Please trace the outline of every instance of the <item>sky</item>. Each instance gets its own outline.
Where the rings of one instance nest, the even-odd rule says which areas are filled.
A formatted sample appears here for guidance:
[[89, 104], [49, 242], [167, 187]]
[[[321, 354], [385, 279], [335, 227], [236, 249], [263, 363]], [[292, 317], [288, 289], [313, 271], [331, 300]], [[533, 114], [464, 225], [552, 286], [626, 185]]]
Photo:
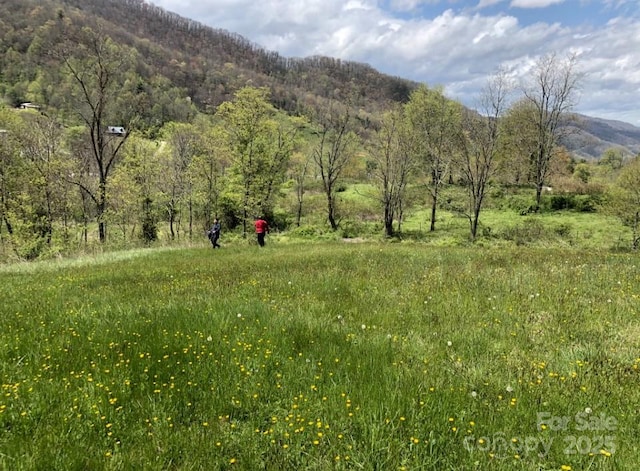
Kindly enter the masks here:
[[164, 9], [212, 27], [239, 34], [267, 50], [276, 52], [285, 57], [302, 57], [321, 55], [368, 64], [381, 72], [434, 86], [443, 86], [447, 96], [475, 108], [490, 77], [500, 69], [506, 70], [521, 85], [537, 59], [545, 54], [555, 54], [561, 58], [576, 54], [580, 86], [574, 111], [594, 117], [624, 121], [640, 127], [640, 0], [155, 0], [146, 0]]

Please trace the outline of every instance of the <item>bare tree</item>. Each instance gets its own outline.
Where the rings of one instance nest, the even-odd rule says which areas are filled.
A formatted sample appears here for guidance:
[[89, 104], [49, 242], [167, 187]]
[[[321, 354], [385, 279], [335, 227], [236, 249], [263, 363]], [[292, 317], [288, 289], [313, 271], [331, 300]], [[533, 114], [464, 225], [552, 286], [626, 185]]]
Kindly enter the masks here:
[[93, 30], [86, 28], [81, 31], [81, 38], [68, 41], [58, 49], [57, 53], [70, 75], [74, 85], [71, 97], [75, 112], [86, 127], [92, 159], [92, 166], [98, 180], [97, 189], [93, 189], [83, 185], [81, 181], [75, 181], [91, 199], [95, 205], [100, 241], [106, 241], [106, 222], [103, 217], [107, 206], [107, 187], [110, 175], [131, 129], [135, 113], [129, 110], [116, 109], [118, 94], [124, 82], [129, 58], [127, 51], [119, 47], [99, 29]]
[[300, 226], [303, 213], [303, 206], [305, 191], [306, 193], [305, 186], [310, 163], [311, 163], [312, 153], [307, 151], [295, 153], [292, 157], [291, 163], [289, 167], [290, 172], [295, 183], [296, 203], [296, 226]]
[[531, 116], [536, 115], [530, 102], [525, 99], [520, 99], [509, 106], [501, 120], [500, 154], [504, 163], [500, 169], [500, 177], [504, 183], [519, 185], [524, 184], [533, 184], [535, 171], [533, 163], [538, 133], [531, 124]]
[[[172, 240], [176, 238], [176, 223], [179, 219], [180, 208], [185, 198], [191, 199], [192, 187], [187, 170], [197, 152], [197, 144], [200, 137], [193, 125], [184, 123], [169, 123], [163, 130], [170, 146], [170, 151], [167, 161], [167, 166], [163, 180], [165, 199], [164, 205], [169, 222], [170, 236]], [[192, 212], [189, 208], [190, 234], [191, 235]]]
[[336, 103], [332, 102], [326, 108], [318, 112], [317, 121], [319, 125], [318, 135], [319, 139], [317, 146], [313, 154], [313, 158], [318, 168], [323, 183], [323, 187], [327, 200], [327, 208], [328, 220], [333, 230], [337, 230], [338, 226], [336, 202], [336, 186], [343, 172], [353, 157], [357, 138], [352, 129], [352, 117], [348, 105], [342, 110]]
[[509, 80], [504, 72], [498, 72], [489, 81], [480, 98], [478, 113], [469, 112], [465, 113], [465, 131], [463, 135], [460, 168], [468, 190], [469, 203], [467, 216], [470, 223], [470, 235], [472, 241], [476, 238], [481, 211], [490, 179], [495, 171], [496, 155], [498, 151], [499, 133], [500, 125], [499, 121], [506, 107], [506, 101], [510, 87]]
[[535, 148], [532, 153], [536, 191], [536, 210], [540, 205], [541, 196], [550, 168], [550, 162], [558, 148], [558, 142], [567, 128], [564, 124], [570, 117], [568, 112], [575, 106], [579, 83], [581, 76], [577, 72], [577, 57], [574, 53], [563, 59], [554, 54], [549, 54], [539, 58], [535, 65], [529, 78], [523, 88], [525, 100], [529, 102], [533, 110], [531, 117], [531, 124], [536, 132]]
[[384, 114], [382, 124], [371, 140], [370, 154], [373, 164], [372, 174], [375, 180], [384, 213], [384, 227], [386, 236], [391, 238], [394, 234], [394, 221], [401, 219], [403, 204], [407, 185], [411, 174], [415, 168], [416, 157], [410, 150], [409, 135], [407, 135], [403, 111], [401, 108], [396, 108]]

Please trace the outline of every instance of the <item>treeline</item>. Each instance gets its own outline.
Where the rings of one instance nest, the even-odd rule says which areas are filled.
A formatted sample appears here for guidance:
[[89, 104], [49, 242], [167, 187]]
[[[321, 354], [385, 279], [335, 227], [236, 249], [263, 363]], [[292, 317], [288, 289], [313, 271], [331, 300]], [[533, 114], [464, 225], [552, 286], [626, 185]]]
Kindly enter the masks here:
[[[626, 163], [622, 155], [613, 151], [602, 158], [599, 172], [617, 182], [609, 188], [591, 182], [593, 165], [573, 162], [555, 143], [559, 135], [544, 137], [551, 145], [541, 157], [534, 104], [521, 100], [507, 108], [500, 75], [489, 86], [486, 111], [494, 109], [494, 115], [471, 112], [445, 97], [440, 90], [419, 87], [405, 103], [376, 116], [368, 130], [363, 129], [350, 107], [338, 102], [325, 102], [308, 111], [308, 117], [292, 117], [277, 111], [270, 103], [268, 88], [245, 87], [221, 105], [213, 116], [198, 115], [190, 122], [166, 122], [158, 132], [159, 139], [150, 139], [136, 129], [135, 112], [125, 126], [104, 126], [110, 117], [122, 112], [123, 103], [113, 98], [120, 85], [101, 86], [101, 68], [121, 52], [107, 38], [93, 51], [101, 60], [67, 58], [69, 69], [76, 81], [72, 97], [80, 90], [94, 90], [75, 102], [84, 124], [73, 127], [33, 109], [0, 108], [0, 250], [5, 258], [31, 259], [71, 250], [75, 245], [114, 241], [120, 246], [157, 241], [160, 226], [167, 227], [165, 236], [172, 240], [200, 238], [214, 217], [222, 219], [225, 229], [246, 234], [253, 217], [264, 216], [278, 229], [287, 230], [309, 221], [337, 230], [345, 221], [345, 207], [338, 197], [346, 182], [357, 178], [374, 189], [375, 207], [386, 237], [401, 234], [405, 211], [415, 206], [431, 205], [430, 228], [434, 232], [443, 207], [468, 218], [470, 240], [477, 238], [480, 217], [490, 189], [518, 185], [544, 187], [550, 182], [573, 181], [574, 189], [608, 198], [608, 208], [633, 229], [633, 243], [637, 248], [640, 201], [640, 157]], [[575, 195], [562, 193], [552, 200], [553, 209], [570, 209], [576, 205]], [[308, 208], [308, 194], [323, 195], [325, 209]], [[540, 210], [540, 192], [537, 199], [528, 201], [525, 212]], [[456, 199], [444, 194], [452, 185], [462, 190]], [[597, 209], [583, 200], [583, 211]], [[559, 64], [553, 60], [546, 65], [553, 69]], [[85, 77], [78, 70], [93, 72]]]

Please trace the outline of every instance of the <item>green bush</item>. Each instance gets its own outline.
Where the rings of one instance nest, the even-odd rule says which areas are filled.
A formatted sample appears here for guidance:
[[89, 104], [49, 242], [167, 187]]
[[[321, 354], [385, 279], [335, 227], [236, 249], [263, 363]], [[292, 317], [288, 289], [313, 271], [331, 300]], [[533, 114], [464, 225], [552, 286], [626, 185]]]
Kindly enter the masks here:
[[570, 224], [565, 223], [561, 223], [553, 229], [554, 233], [561, 237], [565, 238], [570, 236], [572, 232], [573, 228]]
[[580, 194], [569, 193], [565, 194], [558, 194], [545, 197], [542, 198], [541, 205], [543, 211], [553, 211], [568, 210], [582, 212], [594, 212], [599, 204], [602, 198], [601, 194]]
[[503, 203], [502, 208], [516, 211], [519, 214], [526, 214], [533, 211], [535, 203], [535, 199], [528, 195], [513, 195], [506, 198]]
[[527, 245], [544, 238], [547, 233], [545, 228], [541, 221], [534, 219], [525, 219], [523, 223], [511, 227], [507, 227], [500, 232], [500, 236], [504, 239], [512, 241], [516, 243], [516, 245]]
[[357, 221], [347, 221], [341, 225], [340, 229], [343, 238], [354, 238], [364, 236], [371, 236], [371, 230], [370, 226], [365, 223]]
[[602, 198], [602, 194], [593, 194], [591, 195], [576, 195], [575, 211], [584, 212], [595, 212], [597, 207], [601, 204]]

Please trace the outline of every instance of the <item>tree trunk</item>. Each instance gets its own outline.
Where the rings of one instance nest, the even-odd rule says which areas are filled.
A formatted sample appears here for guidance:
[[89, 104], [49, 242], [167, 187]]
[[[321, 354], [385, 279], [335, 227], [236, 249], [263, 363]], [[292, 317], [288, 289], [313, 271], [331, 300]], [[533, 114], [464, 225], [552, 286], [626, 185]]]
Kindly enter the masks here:
[[243, 216], [242, 220], [243, 228], [243, 238], [247, 238], [247, 222], [249, 215], [248, 210], [248, 206], [250, 194], [250, 184], [248, 180], [245, 184], [245, 189], [243, 201]]
[[175, 240], [175, 233], [174, 226], [175, 216], [174, 203], [172, 202], [169, 209], [169, 221], [170, 233], [170, 237], [172, 241]]
[[393, 212], [389, 207], [389, 202], [385, 206], [384, 214], [385, 236], [390, 238], [394, 236], [393, 221], [393, 216], [394, 216]]
[[437, 204], [437, 194], [433, 194], [432, 198], [431, 219], [430, 230], [431, 232], [435, 231], [436, 216]]
[[300, 227], [303, 207], [303, 203], [304, 189], [302, 179], [303, 181], [304, 176], [298, 180], [298, 185], [296, 189], [297, 201], [296, 224], [297, 227]]
[[471, 241], [475, 241], [477, 234], [478, 225], [479, 225], [480, 208], [478, 204], [476, 204], [474, 210], [474, 212], [471, 223]]
[[106, 223], [104, 220], [104, 214], [106, 207], [106, 180], [101, 179], [99, 187], [99, 191], [97, 209], [97, 214], [99, 234], [99, 239], [101, 243], [106, 243]]
[[46, 204], [47, 208], [46, 223], [46, 244], [51, 245], [53, 229], [53, 220], [52, 199], [51, 195], [48, 190], [46, 193]]
[[13, 235], [13, 228], [10, 222], [6, 216], [7, 215], [3, 215], [3, 217], [5, 224], [7, 228], [7, 231], [9, 235]]
[[296, 216], [296, 226], [300, 228], [302, 212], [303, 207], [302, 202], [299, 198], [298, 202]]
[[327, 202], [328, 204], [328, 219], [331, 227], [334, 231], [338, 229], [338, 225], [335, 219], [335, 206], [334, 197], [330, 194], [328, 194]]
[[189, 205], [189, 239], [191, 240], [193, 236], [193, 203], [191, 198], [190, 196], [188, 207]]
[[640, 212], [636, 212], [634, 221], [632, 229], [633, 235], [632, 234], [633, 240], [632, 247], [634, 251], [639, 249], [640, 243], [640, 237], [638, 233], [639, 232], [640, 222]]

